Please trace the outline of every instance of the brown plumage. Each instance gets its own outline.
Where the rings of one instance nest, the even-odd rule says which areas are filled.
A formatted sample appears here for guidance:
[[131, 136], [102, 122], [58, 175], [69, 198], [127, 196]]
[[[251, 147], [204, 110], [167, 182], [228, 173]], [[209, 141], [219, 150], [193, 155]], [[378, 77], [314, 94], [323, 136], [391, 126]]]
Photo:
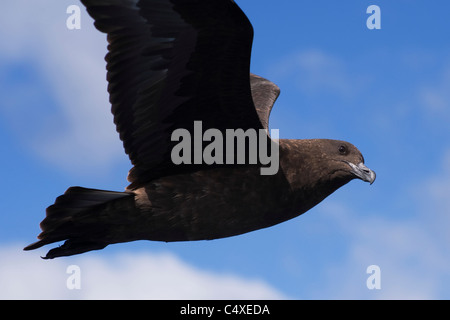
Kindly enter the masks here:
[[24, 248], [29, 251], [51, 243], [65, 240], [63, 246], [50, 250], [45, 259], [66, 256], [103, 248], [109, 244], [139, 240], [176, 241], [209, 240], [233, 236], [272, 226], [295, 217], [309, 210], [343, 185], [356, 178], [373, 183], [376, 174], [364, 166], [364, 160], [358, 149], [348, 142], [329, 140], [279, 140], [280, 168], [275, 175], [260, 175], [261, 163], [250, 165], [175, 165], [171, 158], [171, 150], [176, 144], [171, 138], [172, 131], [182, 128], [192, 133], [194, 121], [202, 121], [204, 131], [215, 128], [224, 133], [228, 129], [267, 129], [271, 110], [280, 92], [279, 88], [269, 81], [249, 72], [253, 30], [246, 16], [232, 0], [81, 0], [94, 20], [96, 28], [108, 34], [109, 52], [106, 56], [110, 97], [115, 124], [133, 165], [128, 177], [131, 184], [124, 193], [71, 187], [48, 208], [46, 218], [42, 221], [39, 241]]

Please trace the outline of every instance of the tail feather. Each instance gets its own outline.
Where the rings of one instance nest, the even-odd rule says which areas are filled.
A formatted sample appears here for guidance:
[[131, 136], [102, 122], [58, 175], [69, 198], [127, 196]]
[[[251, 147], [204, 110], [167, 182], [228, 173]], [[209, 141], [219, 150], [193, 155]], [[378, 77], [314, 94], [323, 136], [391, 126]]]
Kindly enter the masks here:
[[110, 226], [122, 222], [120, 211], [118, 215], [115, 209], [120, 209], [119, 200], [129, 199], [126, 205], [134, 205], [134, 195], [130, 193], [108, 191], [82, 188], [80, 187], [71, 187], [63, 195], [58, 197], [53, 205], [49, 206], [46, 211], [46, 217], [40, 224], [42, 231], [38, 237], [38, 241], [24, 248], [24, 250], [33, 250], [52, 243], [66, 240], [62, 246], [49, 251], [45, 258], [49, 259], [62, 256], [67, 256], [81, 253], [89, 251], [102, 249], [109, 244], [106, 238]]
[[[108, 244], [103, 243], [69, 239], [62, 245], [56, 248], [49, 250], [49, 251], [43, 259], [52, 259], [58, 257], [69, 256], [83, 253], [89, 251], [96, 250], [100, 250], [106, 247]], [[31, 250], [32, 248], [28, 249], [31, 245], [27, 247], [26, 246], [25, 250]]]

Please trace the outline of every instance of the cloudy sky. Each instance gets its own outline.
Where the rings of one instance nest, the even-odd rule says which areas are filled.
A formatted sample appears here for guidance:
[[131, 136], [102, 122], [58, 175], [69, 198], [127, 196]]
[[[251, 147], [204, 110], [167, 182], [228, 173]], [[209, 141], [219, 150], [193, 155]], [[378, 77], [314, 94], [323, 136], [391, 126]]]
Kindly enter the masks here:
[[[0, 143], [2, 150], [0, 165], [2, 176], [0, 210], [0, 298], [53, 299], [127, 298], [142, 299], [450, 299], [450, 51], [449, 2], [444, 0], [372, 0], [333, 1], [329, 0], [236, 0], [255, 26], [256, 31], [251, 71], [271, 79], [281, 87], [282, 92], [271, 117], [270, 128], [280, 129], [280, 138], [330, 138], [350, 141], [362, 151], [369, 167], [377, 172], [377, 182], [372, 186], [359, 181], [351, 182], [304, 215], [275, 227], [233, 238], [207, 242], [169, 244], [144, 241], [111, 246], [102, 251], [49, 261], [40, 259], [47, 249], [23, 253], [22, 248], [35, 240], [47, 206], [70, 186], [122, 191], [127, 185], [126, 176], [130, 166], [112, 122], [106, 89], [104, 56], [106, 52], [105, 36], [96, 31], [78, 0], [3, 0], [0, 15]], [[81, 30], [67, 30], [67, 7], [73, 4], [81, 6]], [[368, 7], [373, 3], [381, 8], [381, 30], [369, 30], [366, 25]], [[381, 271], [381, 290], [367, 289], [367, 267], [377, 264]], [[72, 290], [67, 288], [68, 268], [73, 265], [79, 266], [81, 288]]]

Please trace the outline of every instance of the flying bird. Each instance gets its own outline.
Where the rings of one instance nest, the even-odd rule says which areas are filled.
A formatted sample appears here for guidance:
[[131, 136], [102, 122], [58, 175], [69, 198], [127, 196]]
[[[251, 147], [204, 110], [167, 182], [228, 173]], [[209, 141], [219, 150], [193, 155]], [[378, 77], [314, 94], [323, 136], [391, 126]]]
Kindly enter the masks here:
[[[360, 179], [371, 184], [375, 181], [376, 174], [365, 166], [363, 156], [355, 146], [345, 141], [319, 139], [301, 140], [272, 139], [269, 133], [269, 118], [272, 108], [280, 93], [280, 89], [270, 81], [249, 72], [253, 37], [253, 28], [247, 17], [233, 0], [82, 0], [99, 31], [107, 34], [108, 52], [106, 56], [108, 88], [116, 127], [133, 166], [128, 175], [129, 185], [124, 192], [119, 192], [71, 187], [46, 209], [46, 216], [40, 225], [39, 241], [28, 246], [24, 250], [32, 250], [52, 243], [66, 241], [61, 246], [51, 249], [44, 258], [49, 259], [103, 249], [110, 244], [142, 240], [162, 241], [166, 242], [208, 240], [230, 237], [273, 226], [303, 214], [353, 179]], [[273, 175], [261, 175], [261, 163], [235, 164], [213, 163], [175, 164], [172, 157], [172, 150], [177, 143], [171, 136], [178, 128], [194, 134], [194, 123], [201, 121], [203, 130], [215, 129], [223, 133], [230, 129], [255, 130], [267, 130], [266, 140], [278, 146], [279, 170]]]

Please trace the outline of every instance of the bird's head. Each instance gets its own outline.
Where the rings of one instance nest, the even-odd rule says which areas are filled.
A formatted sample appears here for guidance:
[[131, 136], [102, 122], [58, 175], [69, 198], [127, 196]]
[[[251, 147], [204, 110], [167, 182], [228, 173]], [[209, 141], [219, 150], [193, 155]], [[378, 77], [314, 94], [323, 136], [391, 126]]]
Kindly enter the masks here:
[[330, 179], [335, 180], [341, 179], [351, 181], [349, 180], [358, 179], [373, 184], [376, 178], [375, 172], [368, 168], [365, 164], [364, 158], [360, 151], [352, 144], [344, 141], [330, 140], [321, 139], [312, 141], [320, 151], [319, 151], [321, 162], [325, 163], [327, 168]]
[[315, 139], [311, 140], [280, 140], [281, 153], [282, 157], [280, 158], [282, 170], [290, 185], [292, 191], [297, 195], [298, 211], [305, 212], [323, 200], [338, 189], [354, 179], [358, 179], [373, 184], [376, 178], [375, 172], [369, 169], [364, 163], [364, 159], [360, 151], [353, 145], [347, 142], [334, 140], [320, 139]]

